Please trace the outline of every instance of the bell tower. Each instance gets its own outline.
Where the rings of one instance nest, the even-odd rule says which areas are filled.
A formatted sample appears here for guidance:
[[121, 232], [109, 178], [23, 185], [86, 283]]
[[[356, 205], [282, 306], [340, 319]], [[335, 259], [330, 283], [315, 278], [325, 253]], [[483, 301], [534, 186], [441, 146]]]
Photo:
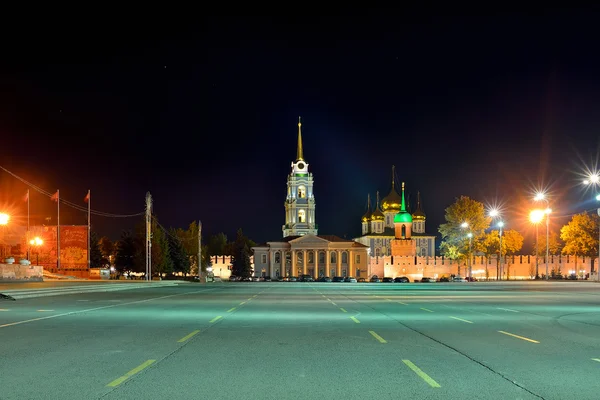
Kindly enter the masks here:
[[296, 160], [291, 163], [291, 171], [287, 179], [287, 196], [284, 204], [285, 208], [285, 223], [282, 228], [283, 233], [283, 237], [310, 234], [317, 235], [318, 228], [315, 217], [315, 200], [313, 190], [313, 176], [308, 169], [308, 163], [304, 160], [303, 153], [302, 131], [301, 130], [302, 123], [299, 116], [298, 123], [298, 132], [297, 153]]

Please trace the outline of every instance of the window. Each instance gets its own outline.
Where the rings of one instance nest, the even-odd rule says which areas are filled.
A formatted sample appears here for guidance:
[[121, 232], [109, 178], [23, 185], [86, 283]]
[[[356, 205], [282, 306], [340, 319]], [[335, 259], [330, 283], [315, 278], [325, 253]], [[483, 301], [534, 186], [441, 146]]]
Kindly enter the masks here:
[[306, 188], [303, 186], [299, 186], [298, 189], [298, 198], [305, 198], [306, 196]]
[[307, 255], [308, 257], [308, 263], [310, 264], [314, 264], [314, 252], [310, 251], [310, 253], [309, 251]]
[[266, 264], [267, 262], [267, 256], [268, 255], [264, 254], [262, 256], [262, 264]]
[[281, 254], [280, 252], [276, 252], [275, 255], [275, 262], [276, 264], [280, 264], [281, 262]]
[[337, 256], [336, 252], [331, 252], [330, 257], [330, 263], [336, 263], [337, 261]]
[[375, 250], [375, 256], [377, 257], [381, 256], [380, 252], [380, 248], [378, 246]]
[[348, 262], [348, 253], [346, 252], [342, 252], [341, 256], [341, 260], [342, 264], [347, 264]]
[[306, 221], [306, 216], [305, 211], [306, 210], [302, 209], [298, 211], [298, 222], [301, 223], [307, 222]]
[[326, 261], [325, 258], [326, 257], [325, 252], [322, 251], [318, 253], [318, 263], [322, 265], [325, 264]]
[[360, 254], [357, 254], [355, 257], [355, 263], [358, 264], [360, 263]]

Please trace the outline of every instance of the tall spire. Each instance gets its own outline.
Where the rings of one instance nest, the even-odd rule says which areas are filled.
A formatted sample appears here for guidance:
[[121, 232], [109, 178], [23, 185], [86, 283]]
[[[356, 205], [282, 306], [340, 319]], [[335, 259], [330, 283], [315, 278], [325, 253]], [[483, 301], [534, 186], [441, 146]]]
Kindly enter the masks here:
[[379, 196], [379, 191], [377, 191], [376, 194], [376, 209], [379, 210], [380, 199]]
[[395, 186], [395, 167], [396, 166], [392, 165], [392, 175], [391, 180], [392, 190], [394, 190]]
[[402, 195], [401, 210], [402, 212], [406, 212], [405, 197], [405, 184], [406, 183], [402, 182]]
[[301, 122], [301, 118], [299, 115], [298, 124], [298, 135], [297, 154], [297, 161], [303, 160], [303, 149], [302, 145]]
[[368, 193], [367, 198], [367, 212], [371, 212], [371, 206], [370, 193]]

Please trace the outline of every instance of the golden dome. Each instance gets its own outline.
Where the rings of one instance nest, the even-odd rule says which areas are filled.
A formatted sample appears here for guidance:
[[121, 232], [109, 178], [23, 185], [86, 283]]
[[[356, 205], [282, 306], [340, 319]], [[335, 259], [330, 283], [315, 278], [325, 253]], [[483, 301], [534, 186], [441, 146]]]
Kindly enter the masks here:
[[379, 204], [379, 192], [377, 192], [377, 198], [376, 202], [375, 209], [371, 215], [371, 220], [376, 221], [384, 221], [385, 219], [384, 214], [381, 212]]
[[392, 181], [392, 188], [389, 194], [385, 197], [383, 199], [381, 203], [381, 208], [384, 212], [388, 211], [399, 212], [401, 208], [402, 200], [401, 196], [396, 192], [394, 183]]
[[367, 206], [367, 210], [365, 214], [364, 214], [362, 218], [362, 222], [367, 222], [371, 221], [372, 217], [371, 206], [370, 200], [370, 196], [368, 193]]
[[417, 207], [416, 211], [412, 214], [414, 220], [425, 220], [426, 218], [426, 216], [421, 207], [420, 194], [420, 192], [418, 192], [417, 196]]

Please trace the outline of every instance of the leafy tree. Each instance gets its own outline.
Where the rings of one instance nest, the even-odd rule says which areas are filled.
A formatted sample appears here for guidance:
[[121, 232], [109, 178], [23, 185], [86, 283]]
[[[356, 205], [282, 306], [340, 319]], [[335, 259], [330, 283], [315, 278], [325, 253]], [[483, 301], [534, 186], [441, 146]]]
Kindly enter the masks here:
[[136, 247], [134, 237], [130, 231], [124, 231], [121, 236], [116, 245], [115, 267], [120, 274], [122, 274], [134, 271], [135, 266], [134, 263], [134, 258], [136, 254]]
[[232, 274], [238, 276], [244, 277], [248, 277], [252, 275], [252, 271], [250, 259], [250, 249], [248, 245], [249, 241], [243, 234], [241, 227], [237, 232], [237, 236], [233, 246], [232, 261]]
[[[514, 254], [522, 248], [524, 239], [522, 235], [515, 230], [504, 230], [502, 234], [502, 243], [501, 256], [503, 257], [509, 254]], [[500, 240], [499, 230], [492, 230], [492, 231], [484, 235], [478, 243], [478, 250], [482, 251], [487, 256], [494, 254], [500, 255]], [[497, 256], [497, 277], [500, 273], [500, 256]]]
[[114, 243], [107, 237], [105, 236], [99, 239], [99, 245], [102, 255], [108, 262], [110, 265], [111, 259], [114, 259], [115, 255], [116, 248], [115, 243]]
[[99, 242], [98, 236], [96, 232], [92, 231], [90, 234], [90, 268], [103, 268], [109, 263], [107, 258], [103, 256]]
[[598, 247], [598, 239], [597, 235], [598, 227], [598, 215], [591, 216], [586, 213], [574, 215], [569, 223], [561, 228], [560, 237], [565, 243], [561, 253], [575, 256], [575, 264], [577, 267], [577, 256], [594, 256]]
[[169, 245], [169, 253], [172, 261], [173, 267], [173, 271], [183, 273], [186, 277], [190, 272], [190, 259], [186, 253], [180, 235], [179, 230], [175, 229], [171, 229], [170, 233], [167, 237]]
[[173, 269], [173, 264], [170, 253], [169, 242], [167, 238], [167, 233], [157, 221], [155, 217], [152, 222], [152, 246], [151, 250], [152, 256], [152, 273], [162, 277], [163, 274], [170, 273]]
[[215, 235], [212, 235], [209, 237], [207, 249], [208, 253], [212, 256], [219, 255], [226, 255], [225, 251], [227, 250], [227, 243], [228, 245], [227, 236], [222, 232]]
[[[559, 234], [555, 231], [551, 231], [549, 235], [548, 246], [548, 251], [550, 255], [557, 255], [561, 253], [561, 250], [564, 245], [561, 240]], [[544, 257], [546, 253], [546, 242], [545, 231], [544, 233], [544, 237], [539, 236], [539, 252], [538, 256]], [[532, 254], [535, 255], [538, 245], [535, 241]]]
[[[447, 222], [439, 226], [438, 230], [442, 236], [442, 241], [440, 247], [441, 253], [446, 257], [452, 259], [463, 259], [469, 257], [469, 240], [467, 236], [469, 232], [472, 234], [472, 250], [478, 247], [477, 243], [484, 235], [485, 230], [489, 227], [491, 220], [490, 216], [486, 218], [484, 204], [472, 199], [467, 196], [462, 196], [446, 209], [445, 220]], [[463, 228], [462, 223], [467, 223], [469, 227]]]

